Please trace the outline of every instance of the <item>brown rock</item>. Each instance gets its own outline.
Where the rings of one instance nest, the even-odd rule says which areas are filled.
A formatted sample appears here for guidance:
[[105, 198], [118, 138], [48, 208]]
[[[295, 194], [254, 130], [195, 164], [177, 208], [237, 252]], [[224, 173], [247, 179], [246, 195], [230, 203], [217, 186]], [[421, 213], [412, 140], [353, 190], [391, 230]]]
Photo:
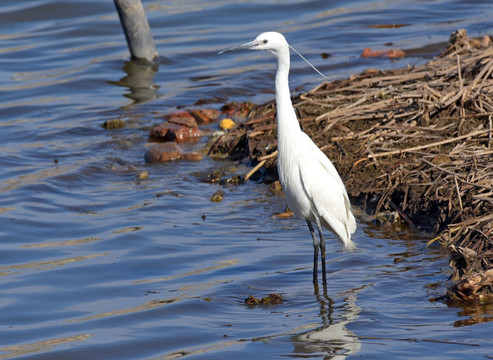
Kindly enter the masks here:
[[212, 195], [210, 201], [213, 202], [221, 202], [223, 199], [224, 195], [224, 191], [220, 190], [218, 190]]
[[217, 120], [221, 114], [219, 110], [213, 109], [202, 109], [202, 112], [209, 118], [213, 120]]
[[405, 53], [403, 50], [397, 49], [392, 49], [388, 51], [385, 54], [386, 57], [395, 59], [405, 57]]
[[207, 124], [212, 122], [218, 119], [220, 113], [218, 110], [210, 109], [199, 109], [191, 111], [191, 114], [197, 119], [198, 123], [203, 124]]
[[174, 133], [175, 141], [182, 141], [195, 139], [201, 136], [201, 131], [196, 127], [191, 128], [187, 127], [181, 127], [179, 130]]
[[188, 116], [171, 116], [168, 118], [168, 122], [171, 123], [192, 128], [197, 128], [197, 123], [194, 117], [192, 117], [188, 112], [186, 113], [190, 115]]
[[187, 111], [178, 111], [167, 115], [168, 122], [153, 129], [149, 134], [149, 138], [154, 141], [183, 141], [200, 136], [201, 134], [194, 117]]
[[[182, 125], [175, 123], [168, 123], [164, 124], [157, 127], [152, 130], [149, 135], [150, 140], [157, 141], [174, 141], [178, 142], [187, 140], [201, 136], [201, 132], [196, 125], [191, 127], [183, 124]], [[190, 120], [173, 120], [176, 121], [182, 121], [188, 123]], [[194, 123], [196, 121], [192, 119]]]
[[140, 172], [139, 175], [137, 177], [138, 180], [146, 180], [149, 176], [149, 174], [147, 170]]
[[125, 121], [124, 121], [120, 119], [113, 119], [105, 121], [102, 125], [102, 127], [106, 129], [119, 129], [125, 127], [126, 124]]
[[203, 155], [198, 152], [189, 152], [182, 154], [184, 159], [191, 161], [199, 161], [203, 159]]
[[391, 58], [393, 59], [397, 58], [401, 58], [405, 56], [405, 52], [399, 49], [393, 49], [386, 51], [374, 51], [373, 52], [371, 48], [364, 48], [364, 49], [361, 55], [362, 58], [383, 57]]
[[179, 125], [173, 125], [169, 123], [165, 123], [167, 124], [160, 125], [150, 131], [149, 135], [149, 139], [155, 141], [170, 141], [175, 139], [171, 139], [171, 135], [168, 135], [168, 133], [171, 129], [172, 128], [179, 128]]
[[162, 143], [154, 145], [148, 149], [145, 155], [146, 162], [165, 162], [177, 160], [182, 157], [182, 153], [180, 147], [176, 143], [172, 142], [165, 142], [167, 143]]
[[195, 120], [193, 116], [187, 111], [176, 111], [174, 112], [169, 114], [166, 118], [169, 122], [179, 121], [179, 119], [186, 120], [190, 120], [188, 119]]
[[[191, 161], [199, 161], [203, 159], [203, 155], [198, 152], [183, 152], [181, 148], [174, 142], [166, 142], [152, 145], [145, 154], [145, 158], [147, 162], [167, 162], [176, 160], [183, 159]], [[139, 174], [139, 179], [141, 179], [140, 176]], [[147, 173], [147, 171], [144, 172]]]

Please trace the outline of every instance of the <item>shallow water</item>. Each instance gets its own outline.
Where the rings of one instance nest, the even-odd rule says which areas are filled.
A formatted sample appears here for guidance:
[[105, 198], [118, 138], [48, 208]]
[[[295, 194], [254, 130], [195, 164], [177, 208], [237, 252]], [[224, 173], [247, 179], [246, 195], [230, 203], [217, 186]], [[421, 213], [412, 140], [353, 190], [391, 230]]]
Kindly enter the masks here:
[[[422, 63], [439, 52], [453, 30], [465, 27], [473, 37], [488, 34], [493, 10], [488, 1], [319, 1], [144, 1], [159, 52], [163, 55], [160, 66], [151, 69], [131, 64], [117, 16], [111, 1], [15, 1], [0, 5], [0, 231], [0, 358], [87, 359], [172, 359], [185, 356], [206, 359], [297, 358], [434, 359], [491, 358], [492, 309], [451, 307], [429, 299], [442, 294], [449, 271], [446, 257], [437, 248], [426, 249], [426, 235], [405, 229], [391, 231], [360, 222], [355, 238], [360, 250], [346, 254], [328, 232], [328, 293], [315, 292], [311, 281], [312, 245], [304, 221], [276, 217], [284, 209], [285, 199], [265, 185], [249, 182], [240, 186], [225, 186], [201, 182], [204, 173], [221, 168], [227, 173], [247, 173], [249, 167], [207, 158], [202, 161], [150, 165], [143, 162], [149, 128], [169, 112], [202, 99], [214, 101], [206, 107], [219, 108], [224, 102], [234, 100], [262, 102], [272, 99], [275, 65], [269, 55], [258, 53], [215, 55], [220, 49], [252, 40], [260, 31], [282, 30], [292, 44], [331, 78], [341, 78], [369, 67], [390, 68]], [[306, 91], [323, 80], [296, 57], [292, 58], [291, 88]], [[388, 42], [410, 54], [403, 60], [361, 59], [362, 48], [386, 49]], [[276, 306], [248, 307], [243, 300], [250, 295], [260, 297], [280, 292], [286, 301]], [[119, 118], [128, 123], [123, 130], [104, 130], [100, 125], [106, 120]], [[225, 191], [223, 202], [213, 204], [209, 197], [220, 188]], [[139, 181], [136, 176], [143, 170], [149, 171], [149, 179]], [[384, 24], [407, 25], [393, 28], [369, 27]], [[208, 139], [203, 139], [193, 147], [200, 149]]]

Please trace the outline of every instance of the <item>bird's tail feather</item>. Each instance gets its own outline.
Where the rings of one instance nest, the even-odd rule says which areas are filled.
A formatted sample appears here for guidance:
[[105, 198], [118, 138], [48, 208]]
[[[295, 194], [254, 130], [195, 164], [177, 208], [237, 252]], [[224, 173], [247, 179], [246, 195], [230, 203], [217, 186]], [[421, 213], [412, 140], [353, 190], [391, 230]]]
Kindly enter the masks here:
[[324, 226], [331, 230], [338, 238], [342, 243], [343, 247], [348, 251], [355, 250], [357, 246], [351, 239], [351, 234], [355, 232], [356, 227], [356, 223], [353, 215], [349, 209], [348, 220], [344, 223], [335, 217], [330, 214], [326, 211], [322, 212], [321, 216], [324, 221], [323, 222]]

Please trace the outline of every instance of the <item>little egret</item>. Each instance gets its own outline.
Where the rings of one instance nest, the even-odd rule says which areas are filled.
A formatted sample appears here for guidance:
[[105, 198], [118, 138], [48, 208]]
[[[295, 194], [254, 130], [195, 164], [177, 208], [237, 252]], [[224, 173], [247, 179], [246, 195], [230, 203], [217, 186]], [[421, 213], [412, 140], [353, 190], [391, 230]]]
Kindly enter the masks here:
[[[313, 276], [313, 282], [317, 285], [318, 254], [320, 248], [321, 256], [323, 285], [326, 286], [325, 242], [322, 231], [323, 226], [335, 234], [347, 250], [352, 250], [356, 247], [350, 236], [356, 230], [356, 222], [351, 210], [349, 199], [343, 182], [332, 163], [326, 156], [301, 129], [291, 101], [288, 79], [290, 63], [290, 46], [282, 34], [275, 32], [267, 32], [261, 34], [253, 41], [223, 50], [219, 54], [244, 49], [270, 51], [277, 59], [277, 71], [275, 81], [275, 94], [277, 110], [277, 133], [278, 147], [277, 164], [279, 177], [287, 198], [288, 205], [295, 215], [305, 220], [307, 224], [313, 240], [314, 253]], [[317, 239], [312, 222], [316, 224], [320, 240]]]

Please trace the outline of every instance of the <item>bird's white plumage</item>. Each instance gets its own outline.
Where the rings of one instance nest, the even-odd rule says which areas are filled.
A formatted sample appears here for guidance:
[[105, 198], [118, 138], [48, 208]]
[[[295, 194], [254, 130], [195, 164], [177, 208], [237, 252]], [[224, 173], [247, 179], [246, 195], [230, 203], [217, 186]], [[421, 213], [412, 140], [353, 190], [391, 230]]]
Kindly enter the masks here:
[[[332, 163], [326, 156], [301, 129], [291, 101], [288, 78], [290, 63], [289, 45], [282, 34], [274, 32], [267, 32], [259, 35], [254, 41], [222, 51], [221, 53], [241, 49], [264, 50], [271, 52], [277, 59], [276, 88], [278, 155], [277, 161], [279, 177], [288, 201], [289, 208], [298, 216], [306, 220], [313, 238], [315, 251], [314, 266], [314, 283], [316, 279], [316, 260], [319, 246], [322, 250], [322, 268], [325, 270], [325, 244], [321, 233], [320, 224], [336, 234], [346, 249], [351, 250], [356, 247], [350, 236], [356, 230], [356, 222], [351, 210], [350, 202], [343, 182]], [[316, 238], [311, 222], [315, 222], [319, 230], [320, 243]], [[325, 286], [326, 280], [324, 271], [323, 276]]]
[[286, 139], [279, 138], [278, 157], [278, 170], [281, 183], [285, 192], [290, 209], [299, 217], [311, 221], [315, 221], [315, 217], [319, 218], [323, 226], [334, 232], [341, 241], [346, 249], [351, 250], [356, 247], [351, 240], [351, 234], [356, 230], [356, 223], [350, 207], [349, 200], [344, 185], [332, 163], [307, 135], [300, 130], [296, 136], [296, 147], [285, 147], [283, 143]]
[[351, 239], [351, 234], [356, 230], [356, 224], [344, 184], [332, 163], [326, 156], [301, 129], [291, 102], [288, 78], [290, 62], [289, 55], [289, 46], [282, 34], [269, 32], [259, 35], [254, 42], [261, 44], [276, 56], [278, 63], [276, 78], [276, 92], [278, 135], [278, 169], [280, 180], [287, 197], [289, 207], [296, 215], [309, 221], [316, 221], [317, 217], [323, 226], [334, 232], [348, 250], [354, 249], [355, 245]]

